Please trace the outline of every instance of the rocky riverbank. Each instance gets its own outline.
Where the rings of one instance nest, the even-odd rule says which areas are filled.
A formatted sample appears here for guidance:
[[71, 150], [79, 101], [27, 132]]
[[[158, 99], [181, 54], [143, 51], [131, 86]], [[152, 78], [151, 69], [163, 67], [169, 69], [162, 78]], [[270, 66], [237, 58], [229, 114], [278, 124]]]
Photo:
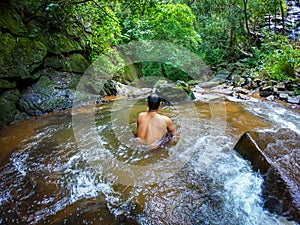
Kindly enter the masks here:
[[[238, 99], [243, 100], [247, 100], [252, 97], [257, 98], [261, 98], [262, 100], [273, 101], [278, 101], [284, 103], [294, 108], [300, 108], [300, 88], [299, 81], [297, 84], [290, 81], [289, 80], [280, 82], [273, 80], [263, 79], [259, 77], [254, 77], [243, 75], [240, 63], [228, 65], [227, 64], [226, 68], [220, 68], [216, 73], [215, 77], [211, 80], [207, 82], [192, 81], [188, 82], [193, 88], [191, 89], [196, 93], [204, 93], [208, 91], [211, 91], [226, 95]], [[300, 78], [300, 71], [296, 71], [296, 76]]]
[[[38, 116], [45, 113], [71, 108], [74, 92], [80, 77], [89, 65], [90, 61], [88, 50], [85, 44], [86, 35], [71, 27], [66, 26], [64, 30], [62, 23], [60, 28], [52, 20], [45, 21], [41, 18], [29, 20], [22, 13], [20, 6], [13, 1], [1, 1], [0, 6], [0, 77], [0, 128], [14, 121], [25, 119], [31, 116]], [[47, 23], [47, 29], [44, 23]]]

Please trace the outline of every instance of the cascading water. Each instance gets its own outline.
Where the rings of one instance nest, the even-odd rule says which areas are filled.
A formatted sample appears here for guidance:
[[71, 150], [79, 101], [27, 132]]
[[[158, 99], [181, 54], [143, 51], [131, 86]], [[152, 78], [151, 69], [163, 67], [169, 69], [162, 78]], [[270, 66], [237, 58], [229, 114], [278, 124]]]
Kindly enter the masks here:
[[289, 27], [290, 37], [293, 40], [299, 40], [300, 38], [300, 23], [299, 25], [300, 17], [300, 7], [297, 2], [297, 0], [287, 1], [287, 13], [286, 22]]
[[[134, 131], [138, 112], [145, 110], [144, 101], [137, 103], [131, 111], [132, 116], [124, 127], [118, 127], [112, 114], [116, 112], [122, 113], [124, 109], [114, 107], [110, 104], [97, 109], [96, 118], [98, 137], [91, 136], [94, 131], [89, 130], [81, 134], [82, 145], [89, 149], [94, 148], [94, 142], [101, 142], [102, 149], [95, 150], [112, 152], [115, 157], [127, 164], [138, 165], [155, 165], [159, 167], [141, 174], [144, 185], [131, 185], [120, 182], [115, 173], [107, 173], [101, 166], [96, 170], [92, 165], [102, 162], [98, 157], [87, 158], [83, 156], [80, 148], [75, 141], [70, 113], [61, 113], [46, 117], [20, 123], [1, 133], [1, 142], [14, 150], [11, 156], [0, 165], [0, 224], [158, 224], [233, 224], [254, 225], [295, 224], [265, 210], [261, 196], [263, 180], [258, 173], [253, 172], [249, 163], [240, 157], [232, 148], [242, 134], [249, 130], [274, 129], [287, 126], [297, 132], [300, 132], [299, 115], [296, 111], [273, 104], [245, 102], [241, 103], [223, 102], [226, 109], [226, 116], [213, 118], [210, 105], [205, 101], [193, 101], [196, 111], [188, 109], [185, 104], [174, 107], [166, 106], [161, 111], [172, 118], [179, 131], [190, 130], [189, 135], [182, 137], [183, 157], [190, 154], [190, 159], [172, 175], [164, 175], [172, 161], [172, 151], [177, 146], [169, 146], [154, 152], [139, 152], [123, 144], [116, 135], [115, 129], [130, 130]], [[14, 133], [21, 135], [34, 123], [34, 135], [25, 133], [19, 143], [15, 143]], [[154, 183], [150, 182], [154, 169], [160, 171], [163, 179]], [[122, 170], [111, 164], [110, 167], [115, 171]], [[182, 115], [189, 119], [181, 120]]]

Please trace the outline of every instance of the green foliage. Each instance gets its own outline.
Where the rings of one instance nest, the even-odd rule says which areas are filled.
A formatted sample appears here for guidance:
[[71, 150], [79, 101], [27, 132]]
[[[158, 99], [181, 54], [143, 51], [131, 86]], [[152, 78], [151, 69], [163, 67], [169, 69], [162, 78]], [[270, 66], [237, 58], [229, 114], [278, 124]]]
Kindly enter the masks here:
[[201, 40], [200, 37], [194, 29], [195, 17], [191, 10], [187, 5], [181, 4], [169, 4], [163, 5], [163, 4], [158, 6], [152, 14], [150, 18], [149, 24], [153, 31], [153, 39], [164, 40], [174, 42], [178, 44], [181, 44], [186, 47], [190, 49], [195, 49]]
[[225, 60], [228, 54], [226, 47], [228, 41], [226, 29], [224, 29], [226, 22], [224, 19], [216, 17], [217, 18], [207, 18], [204, 26], [198, 29], [201, 36], [202, 42], [199, 46], [198, 48], [201, 56], [208, 64], [213, 64], [215, 65], [220, 63]]
[[[116, 0], [109, 1], [103, 0], [84, 1], [76, 0], [47, 0], [41, 1], [23, 0], [11, 0], [26, 24], [34, 18], [38, 18], [40, 22], [45, 24], [45, 30], [55, 38], [55, 33], [49, 33], [53, 30], [66, 33], [66, 37], [75, 37], [80, 39], [85, 50], [89, 49], [90, 55], [93, 61], [97, 61], [99, 56], [103, 56], [97, 64], [105, 73], [118, 78], [124, 78], [129, 70], [123, 67], [124, 63], [115, 50], [116, 46], [127, 44], [133, 41], [152, 40], [165, 40], [186, 48], [195, 53], [210, 65], [217, 65], [238, 60], [246, 55], [254, 54], [254, 57], [247, 60], [248, 66], [258, 66], [257, 73], [263, 74], [272, 79], [282, 80], [295, 78], [295, 69], [299, 67], [299, 47], [273, 34], [273, 39], [267, 39], [261, 49], [256, 48], [257, 39], [252, 33], [262, 33], [262, 28], [265, 24], [265, 15], [278, 15], [282, 9], [286, 14], [286, 5], [280, 0], [218, 0], [214, 1], [210, 0], [193, 1], [187, 0], [142, 0], [138, 1]], [[171, 65], [171, 59], [159, 60], [166, 63], [150, 62], [141, 62], [138, 69], [144, 76], [158, 76], [167, 78], [174, 81], [190, 79], [189, 75], [179, 69], [181, 65], [185, 64], [184, 59], [176, 65]]]
[[88, 2], [83, 5], [73, 5], [73, 12], [77, 17], [83, 25], [86, 30], [92, 34], [88, 36], [88, 45], [91, 49], [91, 55], [94, 62], [99, 55], [106, 52], [110, 50], [112, 46], [116, 46], [120, 44], [121, 32], [121, 28], [118, 19], [112, 10], [106, 5], [100, 5], [93, 2]]
[[[163, 4], [159, 3], [155, 4], [152, 1], [153, 5], [140, 5], [140, 10], [136, 4], [134, 8], [137, 11], [130, 11], [131, 15], [129, 14], [124, 19], [123, 24], [123, 42], [127, 43], [134, 40], [140, 41], [145, 40], [165, 40], [185, 47], [195, 52], [198, 50], [198, 46], [201, 41], [200, 35], [195, 31], [194, 24], [196, 19], [191, 9], [186, 4]], [[171, 65], [168, 63], [163, 64], [156, 62], [143, 62], [143, 67], [142, 71], [144, 76], [153, 76], [164, 77], [175, 81], [179, 79], [182, 80], [186, 80], [190, 77], [181, 70], [177, 69], [177, 65]], [[133, 13], [136, 12], [143, 12], [143, 16]], [[167, 57], [175, 57], [171, 55]], [[164, 59], [164, 61], [168, 61], [168, 59]]]
[[267, 40], [261, 49], [256, 51], [256, 55], [261, 64], [256, 73], [259, 74], [263, 74], [267, 78], [273, 79], [278, 81], [289, 80], [296, 81], [295, 73], [295, 69], [300, 68], [300, 47], [294, 43], [290, 41], [285, 37], [277, 37], [280, 39], [274, 40], [271, 39]]

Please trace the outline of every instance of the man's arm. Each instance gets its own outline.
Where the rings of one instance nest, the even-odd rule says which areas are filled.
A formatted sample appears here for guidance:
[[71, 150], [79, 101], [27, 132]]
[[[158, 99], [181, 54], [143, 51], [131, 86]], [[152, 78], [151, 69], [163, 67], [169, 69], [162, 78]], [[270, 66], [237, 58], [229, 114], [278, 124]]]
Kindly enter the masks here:
[[170, 118], [166, 117], [166, 126], [167, 124], [168, 135], [172, 141], [173, 142], [177, 143], [177, 141], [178, 141], [180, 137], [178, 133], [177, 134], [176, 129], [174, 125], [173, 124], [172, 120]]

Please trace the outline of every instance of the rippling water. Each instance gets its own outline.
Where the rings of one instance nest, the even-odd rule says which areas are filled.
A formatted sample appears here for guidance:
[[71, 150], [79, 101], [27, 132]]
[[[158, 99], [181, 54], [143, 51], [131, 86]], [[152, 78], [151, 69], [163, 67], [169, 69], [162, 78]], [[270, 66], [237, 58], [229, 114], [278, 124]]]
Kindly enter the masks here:
[[[300, 129], [299, 114], [291, 109], [274, 104], [258, 102], [233, 103], [217, 97], [217, 100], [201, 101], [165, 106], [160, 112], [171, 117], [181, 136], [180, 141], [175, 145], [168, 145], [164, 148], [149, 152], [136, 144], [133, 137], [136, 127], [136, 117], [139, 112], [146, 110], [145, 101], [118, 101], [91, 109], [87, 107], [72, 113], [68, 112], [55, 114], [22, 122], [14, 125], [1, 132], [2, 160], [0, 171], [0, 224], [148, 224], [241, 224], [245, 225], [256, 224], [294, 224], [266, 211], [262, 206], [261, 189], [263, 181], [259, 174], [253, 172], [249, 163], [241, 158], [232, 148], [243, 133], [249, 130], [276, 129], [280, 127], [287, 127], [299, 133]], [[85, 127], [84, 118], [91, 116], [95, 117], [94, 127]], [[82, 126], [78, 128], [74, 135], [74, 117], [75, 113], [82, 122]], [[128, 111], [125, 105], [133, 105]]]

